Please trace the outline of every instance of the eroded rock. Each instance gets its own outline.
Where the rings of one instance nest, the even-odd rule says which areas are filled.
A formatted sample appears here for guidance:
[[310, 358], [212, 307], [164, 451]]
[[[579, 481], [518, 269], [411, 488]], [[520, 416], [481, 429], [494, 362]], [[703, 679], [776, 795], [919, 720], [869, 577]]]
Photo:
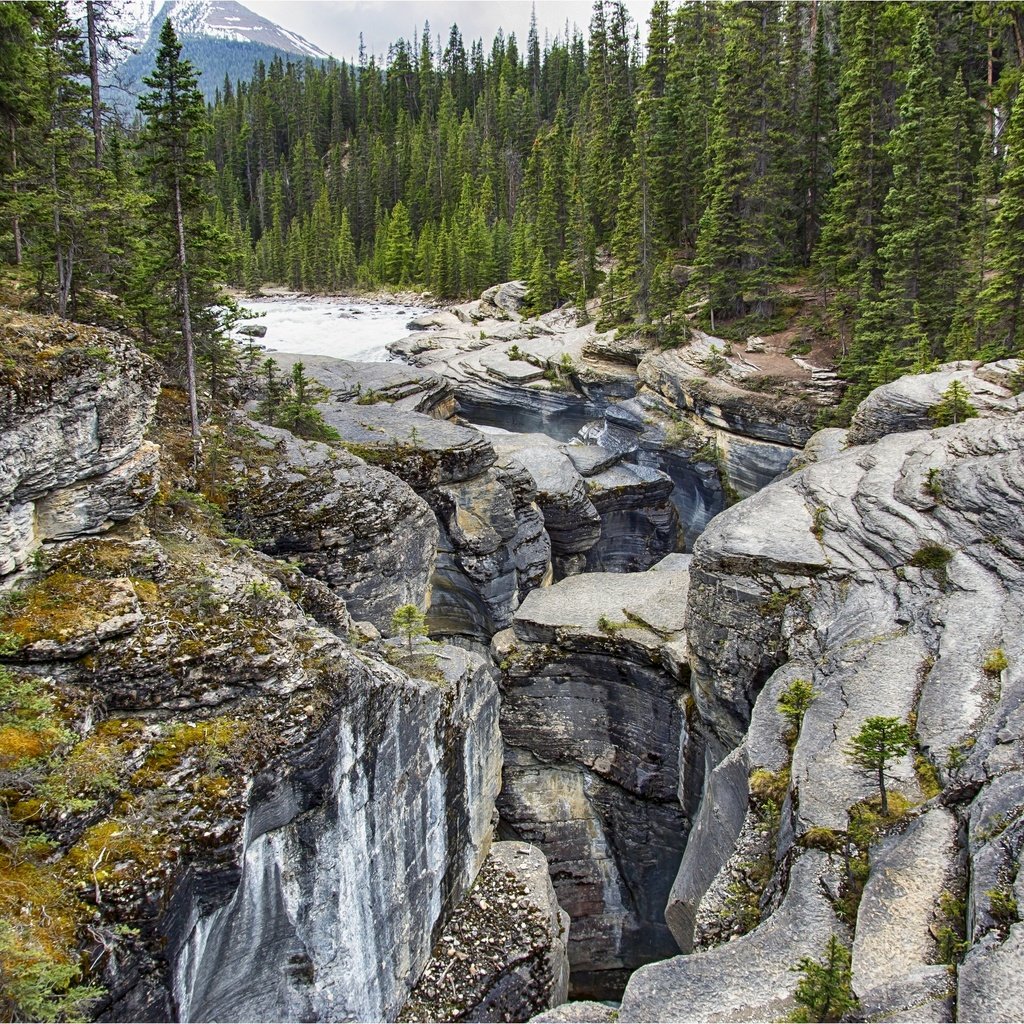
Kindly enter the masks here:
[[664, 906], [689, 824], [677, 798], [679, 749], [684, 728], [684, 681], [665, 668], [664, 649], [682, 633], [687, 572], [666, 569], [642, 574], [583, 574], [531, 593], [513, 618], [513, 630], [497, 635], [492, 649], [503, 670], [502, 733], [507, 747], [500, 807], [503, 821], [517, 835], [540, 846], [548, 858], [559, 902], [573, 918], [570, 947], [574, 992], [607, 994], [616, 992], [632, 968], [676, 948], [664, 920]]

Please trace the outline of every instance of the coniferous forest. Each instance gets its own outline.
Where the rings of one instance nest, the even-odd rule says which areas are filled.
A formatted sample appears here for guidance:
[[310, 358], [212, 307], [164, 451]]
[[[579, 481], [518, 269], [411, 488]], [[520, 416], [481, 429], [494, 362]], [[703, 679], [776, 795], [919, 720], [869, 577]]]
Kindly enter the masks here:
[[[272, 281], [310, 292], [379, 287], [427, 289], [440, 299], [471, 296], [497, 281], [523, 277], [536, 311], [599, 297], [601, 324], [648, 332], [662, 344], [684, 344], [690, 324], [735, 338], [786, 323], [796, 293], [821, 296], [812, 330], [836, 343], [852, 406], [871, 387], [944, 359], [1019, 353], [1024, 339], [1024, 104], [1015, 104], [1024, 54], [1024, 12], [1017, 3], [769, 2], [653, 4], [645, 48], [622, 3], [596, 0], [589, 30], [542, 45], [534, 25], [523, 45], [512, 36], [465, 43], [458, 30], [395, 42], [384, 61], [258, 64], [251, 82], [225, 82], [206, 111], [190, 99], [191, 134], [171, 146], [189, 180], [183, 222], [195, 251], [193, 311], [200, 357], [218, 359], [216, 318], [208, 317], [218, 280], [247, 288]], [[43, 307], [102, 316], [104, 296], [116, 295], [147, 340], [159, 350], [179, 318], [169, 218], [159, 115], [144, 100], [132, 125], [98, 116], [90, 102], [87, 35], [58, 3], [24, 3], [0, 7], [0, 177], [3, 259], [28, 269]]]

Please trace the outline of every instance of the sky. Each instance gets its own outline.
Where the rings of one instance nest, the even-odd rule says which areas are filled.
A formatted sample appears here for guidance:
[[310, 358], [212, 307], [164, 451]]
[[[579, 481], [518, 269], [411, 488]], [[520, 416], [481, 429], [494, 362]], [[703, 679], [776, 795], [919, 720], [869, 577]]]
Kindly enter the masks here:
[[[368, 52], [384, 56], [390, 43], [401, 37], [410, 39], [429, 21], [432, 36], [446, 41], [450, 25], [457, 23], [468, 50], [471, 40], [483, 38], [486, 52], [499, 26], [507, 35], [514, 32], [521, 49], [527, 35], [532, 4], [527, 0], [336, 0], [240, 0], [245, 6], [281, 26], [296, 32], [339, 59], [353, 59], [358, 51], [359, 35], [362, 31]], [[564, 36], [566, 23], [578, 25], [586, 37], [593, 4], [590, 0], [537, 0], [535, 8], [542, 45], [546, 34]], [[627, 0], [626, 6], [639, 25], [642, 39], [646, 38], [646, 22], [651, 6], [650, 0]]]

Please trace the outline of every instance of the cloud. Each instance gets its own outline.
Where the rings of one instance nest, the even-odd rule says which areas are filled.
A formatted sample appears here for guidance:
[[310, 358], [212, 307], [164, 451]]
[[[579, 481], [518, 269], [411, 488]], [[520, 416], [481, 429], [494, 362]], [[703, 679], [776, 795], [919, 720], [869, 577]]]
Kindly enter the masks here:
[[[385, 56], [389, 45], [399, 38], [412, 39], [429, 20], [432, 39], [446, 41], [452, 24], [457, 24], [468, 50], [470, 42], [478, 38], [483, 39], [486, 53], [499, 27], [508, 35], [514, 33], [521, 49], [526, 40], [533, 5], [527, 0], [503, 0], [499, 3], [485, 0], [440, 0], [433, 2], [414, 0], [250, 0], [246, 6], [283, 27], [296, 32], [340, 59], [355, 59], [361, 32], [368, 52]], [[574, 25], [586, 36], [592, 10], [591, 0], [537, 0], [536, 14], [542, 45], [546, 37], [564, 36], [567, 23], [571, 32]], [[636, 0], [625, 5], [639, 25], [642, 39], [646, 34], [646, 22], [650, 9], [650, 0]]]

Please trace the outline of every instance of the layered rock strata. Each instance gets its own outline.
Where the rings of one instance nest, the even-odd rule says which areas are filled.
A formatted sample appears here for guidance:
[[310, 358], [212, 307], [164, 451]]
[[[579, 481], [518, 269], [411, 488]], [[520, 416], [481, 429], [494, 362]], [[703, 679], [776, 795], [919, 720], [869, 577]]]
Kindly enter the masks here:
[[158, 481], [156, 447], [142, 438], [154, 408], [159, 382], [152, 364], [118, 334], [62, 321], [5, 311], [0, 314], [0, 347], [5, 355], [0, 368], [0, 576], [25, 566], [42, 543], [103, 531], [141, 512], [155, 493]]
[[487, 643], [495, 630], [505, 627], [522, 598], [548, 575], [550, 545], [531, 479], [518, 464], [500, 461], [488, 439], [476, 430], [414, 412], [404, 412], [386, 405], [322, 404], [325, 421], [338, 432], [346, 449], [368, 462], [385, 469], [410, 485], [433, 511], [438, 527], [437, 554], [430, 579], [429, 624], [433, 634], [460, 635]]
[[622, 455], [597, 445], [561, 444], [544, 434], [517, 434], [504, 432], [487, 434], [496, 451], [524, 466], [537, 488], [537, 503], [544, 515], [545, 527], [551, 539], [553, 567], [556, 579], [582, 571], [641, 572], [681, 547], [682, 540], [677, 513], [670, 499], [673, 484], [666, 474], [622, 462]]
[[558, 899], [573, 921], [569, 949], [574, 991], [604, 997], [617, 992], [633, 967], [675, 950], [662, 911], [684, 845], [689, 822], [678, 801], [680, 746], [685, 729], [684, 646], [680, 647], [687, 576], [685, 567], [640, 574], [583, 574], [530, 594], [515, 615], [512, 630], [496, 635], [492, 652], [502, 668], [502, 732], [506, 750], [500, 808], [503, 824], [519, 837], [542, 847], [548, 859]]
[[[629, 979], [619, 1019], [764, 1018], [786, 1011], [797, 977], [790, 969], [801, 954], [820, 957], [831, 933], [851, 945], [853, 990], [865, 1011], [886, 1019], [949, 1020], [959, 1016], [1019, 1015], [1024, 1007], [1003, 981], [1019, 958], [1017, 909], [1002, 897], [1019, 884], [1021, 746], [1021, 599], [1024, 425], [1018, 417], [890, 436], [811, 465], [717, 517], [695, 546], [687, 623], [693, 691], [709, 760], [704, 796], [667, 912], [683, 948], [732, 936], [734, 941], [645, 968]], [[854, 770], [845, 748], [867, 718], [879, 714], [913, 722], [918, 751], [893, 763], [889, 790], [906, 819], [888, 832], [884, 821], [865, 839], [864, 813], [878, 785]], [[787, 685], [801, 677], [817, 690], [791, 751], [776, 704]], [[973, 945], [956, 974], [943, 962], [964, 927]], [[843, 849], [867, 868], [863, 894], [849, 887]], [[1002, 807], [993, 827], [987, 808]]]
[[356, 619], [370, 621], [380, 629], [389, 629], [394, 610], [403, 604], [425, 605], [437, 554], [440, 533], [430, 508], [405, 482], [338, 447], [296, 438], [292, 434], [239, 416], [226, 424], [220, 436], [231, 484], [219, 480], [214, 486], [223, 487], [225, 511], [234, 530], [272, 556], [295, 560], [305, 574], [323, 581], [342, 598]]

